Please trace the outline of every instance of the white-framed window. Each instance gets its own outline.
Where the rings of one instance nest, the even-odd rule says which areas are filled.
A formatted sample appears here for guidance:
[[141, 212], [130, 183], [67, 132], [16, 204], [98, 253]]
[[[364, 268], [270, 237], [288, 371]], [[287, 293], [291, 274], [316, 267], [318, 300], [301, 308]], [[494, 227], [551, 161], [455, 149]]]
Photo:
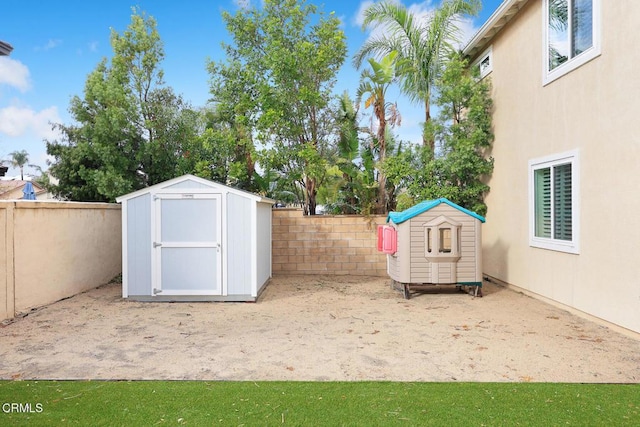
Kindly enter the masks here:
[[473, 66], [478, 66], [480, 75], [479, 74], [480, 79], [484, 78], [487, 75], [492, 71], [493, 60], [492, 55], [492, 46], [491, 46], [481, 54], [476, 62], [474, 62]]
[[579, 151], [572, 151], [529, 161], [529, 195], [530, 229], [529, 233], [531, 246], [571, 253], [579, 254]]
[[544, 32], [544, 68], [543, 81], [545, 85], [577, 68], [601, 54], [600, 41], [600, 0], [543, 0]]

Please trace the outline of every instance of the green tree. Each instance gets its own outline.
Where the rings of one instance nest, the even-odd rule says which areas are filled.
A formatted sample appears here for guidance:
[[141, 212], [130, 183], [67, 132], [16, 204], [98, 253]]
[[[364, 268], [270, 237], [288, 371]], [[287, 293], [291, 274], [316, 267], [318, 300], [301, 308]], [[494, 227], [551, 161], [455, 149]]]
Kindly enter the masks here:
[[469, 69], [467, 61], [455, 53], [450, 58], [441, 76], [436, 82], [438, 96], [434, 103], [439, 109], [439, 115], [435, 118], [430, 130], [437, 145], [436, 156], [432, 157], [429, 147], [415, 147], [386, 162], [385, 169], [391, 181], [396, 185], [404, 187], [411, 199], [405, 199], [403, 203], [412, 203], [427, 199], [445, 197], [482, 215], [486, 213], [487, 209], [484, 198], [489, 189], [486, 181], [493, 169], [493, 159], [489, 156], [493, 135], [491, 129], [491, 110], [490, 85], [488, 80], [478, 80], [478, 68]]
[[[395, 103], [387, 102], [386, 97], [387, 91], [391, 84], [395, 82], [399, 67], [396, 51], [392, 51], [379, 62], [371, 58], [368, 61], [371, 68], [363, 70], [357, 92], [357, 101], [358, 105], [364, 98], [364, 108], [373, 108], [373, 116], [377, 121], [377, 128], [374, 140], [375, 146], [371, 148], [378, 154], [378, 160], [382, 165], [386, 159], [387, 143], [386, 145], [387, 125], [393, 126], [401, 124], [401, 118]], [[378, 168], [378, 195], [376, 213], [385, 213], [387, 209], [386, 176], [383, 169]]]
[[[345, 91], [338, 101], [335, 111], [335, 119], [338, 129], [338, 137], [328, 173], [329, 178], [322, 189], [323, 200], [328, 212], [335, 214], [349, 214], [372, 213], [375, 209], [377, 190], [378, 186], [375, 177], [374, 158], [371, 146], [367, 140], [360, 138], [359, 117], [358, 108], [359, 104], [355, 104]], [[367, 134], [371, 133], [369, 129], [365, 129]]]
[[134, 9], [130, 24], [122, 34], [111, 30], [111, 43], [114, 53], [110, 63], [105, 57], [87, 77], [83, 97], [73, 96], [69, 110], [75, 122], [73, 125], [55, 124], [62, 136], [61, 141], [47, 141], [47, 151], [54, 159], [49, 170], [60, 182], [50, 187], [51, 192], [64, 199], [87, 201], [112, 201], [118, 196], [175, 176], [177, 160], [182, 154], [180, 143], [194, 134], [186, 103], [169, 88], [163, 86], [160, 64], [165, 55], [154, 19]]
[[[462, 15], [476, 15], [481, 5], [480, 0], [444, 0], [428, 20], [422, 20], [400, 3], [388, 1], [373, 4], [365, 11], [363, 27], [379, 25], [385, 31], [367, 40], [354, 57], [353, 62], [357, 68], [370, 56], [381, 58], [394, 51], [398, 52], [398, 60], [404, 63], [400, 77], [401, 89], [412, 101], [423, 104], [425, 112], [425, 125], [431, 121], [431, 107], [432, 87], [442, 68], [444, 60], [450, 52], [455, 50], [453, 43], [457, 41], [458, 28], [455, 21]], [[425, 135], [422, 142], [434, 151], [434, 141]]]
[[211, 100], [213, 107], [208, 126], [218, 135], [219, 150], [224, 149], [228, 154], [226, 161], [229, 167], [226, 183], [249, 191], [260, 191], [260, 184], [256, 182], [258, 175], [256, 171], [256, 154], [253, 131], [256, 127], [256, 121], [259, 113], [257, 99], [256, 76], [239, 62], [231, 59], [226, 63], [217, 63], [212, 61], [208, 62], [208, 70], [211, 76], [210, 85]]
[[227, 61], [239, 63], [256, 77], [254, 87], [256, 108], [248, 111], [257, 112], [254, 131], [257, 141], [270, 147], [271, 154], [264, 155], [262, 160], [270, 162], [264, 167], [273, 167], [300, 183], [304, 191], [305, 214], [315, 215], [317, 190], [326, 173], [324, 154], [328, 148], [333, 129], [329, 105], [332, 98], [332, 89], [336, 80], [336, 75], [346, 56], [345, 37], [337, 17], [319, 12], [317, 7], [302, 0], [265, 0], [261, 8], [240, 9], [235, 15], [224, 13], [223, 17], [235, 44], [226, 46]]
[[333, 204], [334, 213], [349, 214], [357, 213], [359, 204], [356, 191], [357, 179], [360, 171], [354, 162], [358, 156], [360, 143], [358, 121], [358, 111], [355, 107], [353, 102], [349, 96], [348, 92], [345, 91], [338, 101], [338, 107], [336, 113], [336, 121], [339, 126], [336, 157], [333, 162], [338, 170], [340, 178], [336, 183], [336, 197], [328, 203]]
[[28, 162], [29, 158], [29, 153], [25, 150], [21, 150], [19, 151], [14, 151], [8, 154], [11, 156], [11, 162], [12, 166], [20, 169], [21, 176], [21, 180], [24, 180], [24, 175], [23, 171], [24, 167]]

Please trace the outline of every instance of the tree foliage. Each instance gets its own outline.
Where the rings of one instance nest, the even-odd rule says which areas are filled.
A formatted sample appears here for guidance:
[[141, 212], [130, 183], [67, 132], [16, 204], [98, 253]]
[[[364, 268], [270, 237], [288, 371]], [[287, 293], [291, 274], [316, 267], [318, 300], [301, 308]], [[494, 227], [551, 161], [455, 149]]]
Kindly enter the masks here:
[[84, 201], [114, 201], [115, 197], [176, 176], [176, 167], [182, 154], [181, 144], [194, 135], [192, 114], [187, 103], [170, 88], [163, 86], [163, 75], [160, 64], [164, 57], [164, 52], [154, 19], [134, 9], [130, 24], [122, 34], [111, 30], [111, 45], [114, 53], [110, 63], [105, 57], [87, 77], [83, 97], [73, 96], [69, 110], [76, 124], [54, 124], [62, 135], [61, 141], [47, 141], [47, 151], [54, 159], [49, 171], [60, 181], [57, 185], [50, 186], [50, 190], [60, 198]]
[[[333, 124], [329, 107], [337, 72], [344, 61], [346, 50], [345, 36], [340, 28], [340, 21], [332, 15], [327, 16], [320, 12], [316, 6], [300, 0], [265, 0], [261, 8], [256, 7], [241, 9], [235, 14], [223, 13], [227, 28], [233, 39], [233, 45], [226, 45], [227, 67], [237, 64], [256, 77], [249, 86], [253, 91], [246, 101], [251, 102], [245, 109], [249, 123], [256, 126], [252, 130], [258, 142], [269, 148], [262, 158], [265, 167], [276, 169], [304, 188], [305, 213], [315, 214], [317, 190], [326, 174], [326, 154], [333, 132]], [[221, 69], [213, 67], [213, 75]]]
[[[409, 198], [404, 198], [404, 203], [410, 205], [421, 200], [445, 197], [482, 215], [487, 211], [484, 197], [489, 190], [486, 181], [493, 169], [493, 160], [489, 155], [493, 135], [491, 129], [491, 109], [490, 86], [488, 80], [478, 80], [478, 69], [470, 70], [466, 60], [454, 53], [450, 58], [441, 76], [436, 82], [438, 96], [434, 100], [440, 112], [429, 128], [437, 147], [435, 158], [431, 154], [429, 147], [415, 147], [387, 161], [385, 167], [390, 180], [396, 185], [405, 186]], [[398, 206], [398, 208], [405, 208], [410, 206]]]
[[[327, 206], [327, 211], [334, 214], [369, 214], [374, 212], [377, 204], [378, 186], [375, 171], [375, 164], [372, 144], [366, 139], [361, 139], [360, 134], [358, 108], [359, 102], [354, 104], [346, 91], [339, 99], [335, 113], [335, 119], [339, 130], [336, 149], [332, 158], [332, 164], [329, 174], [334, 179], [329, 179], [325, 190], [324, 201]], [[370, 139], [373, 137], [366, 131]]]
[[[236, 59], [229, 58], [227, 63], [218, 63], [211, 61], [207, 65], [210, 76], [210, 90], [213, 109], [208, 116], [208, 134], [207, 146], [217, 152], [215, 156], [204, 158], [208, 168], [221, 171], [221, 165], [226, 165], [226, 175], [221, 182], [250, 191], [261, 191], [261, 183], [257, 181], [259, 177], [256, 171], [256, 154], [254, 138], [254, 132], [258, 115], [257, 92], [257, 79], [255, 74]], [[218, 147], [213, 147], [216, 140]], [[219, 179], [211, 175], [211, 179]], [[224, 152], [224, 158], [219, 157]]]
[[[456, 22], [461, 15], [476, 15], [480, 6], [480, 0], [445, 0], [427, 19], [417, 16], [400, 3], [389, 1], [375, 3], [365, 10], [363, 27], [374, 25], [379, 26], [384, 30], [366, 41], [354, 57], [354, 63], [358, 68], [370, 55], [381, 59], [394, 51], [398, 53], [398, 60], [404, 63], [400, 77], [400, 89], [412, 101], [423, 104], [425, 111], [425, 124], [431, 121], [431, 107], [432, 87], [441, 70], [446, 57], [455, 50], [454, 43], [458, 41], [458, 27]], [[422, 141], [434, 150], [434, 141], [425, 136]]]
[[24, 180], [24, 165], [28, 164], [29, 158], [29, 153], [25, 150], [16, 151], [18, 150], [8, 153], [11, 157], [11, 162], [12, 166], [20, 169], [21, 180]]
[[[372, 140], [371, 153], [377, 153], [377, 160], [381, 166], [386, 159], [387, 145], [386, 141], [388, 132], [387, 125], [393, 126], [400, 125], [401, 119], [396, 104], [387, 101], [386, 94], [390, 85], [396, 81], [397, 75], [401, 73], [402, 63], [397, 62], [397, 51], [392, 51], [379, 62], [369, 58], [370, 69], [363, 70], [357, 92], [357, 101], [358, 105], [364, 97], [364, 103], [365, 109], [371, 107], [373, 111], [373, 116], [377, 121], [377, 128], [375, 136]], [[376, 208], [377, 213], [385, 213], [387, 209], [387, 203], [388, 199], [386, 189], [387, 185], [384, 170], [378, 166], [377, 180], [378, 184], [378, 192]]]

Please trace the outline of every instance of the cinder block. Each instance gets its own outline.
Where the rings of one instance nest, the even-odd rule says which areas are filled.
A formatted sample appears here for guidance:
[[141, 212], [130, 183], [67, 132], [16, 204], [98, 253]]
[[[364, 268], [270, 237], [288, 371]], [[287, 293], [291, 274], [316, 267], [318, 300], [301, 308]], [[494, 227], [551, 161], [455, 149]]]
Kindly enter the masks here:
[[341, 224], [337, 225], [333, 225], [333, 232], [336, 233], [349, 233], [353, 232], [353, 225]]
[[272, 240], [272, 247], [274, 250], [288, 247], [288, 241], [284, 240]]
[[272, 233], [274, 236], [277, 235], [285, 235], [289, 233], [289, 226], [287, 225], [273, 225], [272, 229]]
[[359, 248], [364, 247], [364, 241], [362, 240], [353, 239], [348, 241], [348, 247], [353, 248]]
[[369, 232], [356, 232], [355, 234], [354, 232], [356, 240], [357, 239], [366, 240], [373, 240], [371, 239], [375, 236], [377, 238], [373, 233]]
[[365, 257], [362, 255], [352, 255], [348, 257], [349, 262], [353, 264], [356, 264], [365, 262]]
[[305, 227], [301, 225], [289, 225], [288, 230], [289, 233], [293, 234], [302, 233], [306, 231], [306, 227]]
[[320, 271], [324, 272], [327, 271], [327, 263], [313, 263], [312, 266], [312, 270], [316, 271]]
[[284, 263], [288, 263], [289, 261], [289, 257], [286, 255], [274, 255], [272, 259], [272, 262], [275, 264]]
[[356, 254], [359, 255], [370, 255], [376, 252], [377, 252], [377, 246], [372, 246], [366, 245], [366, 246], [355, 248], [356, 250]]
[[326, 254], [322, 255], [318, 255], [316, 258], [317, 263], [318, 262], [325, 263], [333, 263], [335, 260], [335, 255], [331, 254]]
[[337, 240], [332, 240], [332, 247], [337, 248], [348, 248], [348, 241], [343, 239], [335, 239]]
[[337, 271], [342, 271], [342, 263], [338, 262], [327, 262], [326, 267], [327, 265], [327, 270], [333, 272], [335, 275]]

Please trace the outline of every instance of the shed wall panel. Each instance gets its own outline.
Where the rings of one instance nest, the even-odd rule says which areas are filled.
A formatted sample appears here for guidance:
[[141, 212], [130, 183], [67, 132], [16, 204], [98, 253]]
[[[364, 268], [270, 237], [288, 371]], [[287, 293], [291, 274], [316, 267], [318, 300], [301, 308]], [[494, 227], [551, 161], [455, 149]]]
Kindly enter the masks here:
[[128, 295], [150, 295], [152, 288], [151, 261], [152, 243], [151, 220], [151, 198], [150, 194], [146, 194], [127, 201], [127, 245]]
[[397, 253], [393, 256], [388, 256], [388, 269], [390, 276], [392, 279], [401, 283], [407, 283], [411, 282], [410, 271], [411, 237], [409, 228], [405, 223], [400, 224], [392, 224], [397, 231]]
[[251, 234], [251, 207], [252, 201], [246, 198], [230, 193], [227, 196], [227, 231], [226, 257], [227, 261], [226, 271], [227, 279], [227, 295], [251, 295], [251, 268], [252, 263], [251, 246], [251, 242], [254, 237]]
[[257, 293], [259, 293], [263, 286], [267, 283], [271, 276], [272, 254], [271, 255], [272, 245], [272, 210], [270, 205], [265, 203], [258, 203], [257, 208]]

